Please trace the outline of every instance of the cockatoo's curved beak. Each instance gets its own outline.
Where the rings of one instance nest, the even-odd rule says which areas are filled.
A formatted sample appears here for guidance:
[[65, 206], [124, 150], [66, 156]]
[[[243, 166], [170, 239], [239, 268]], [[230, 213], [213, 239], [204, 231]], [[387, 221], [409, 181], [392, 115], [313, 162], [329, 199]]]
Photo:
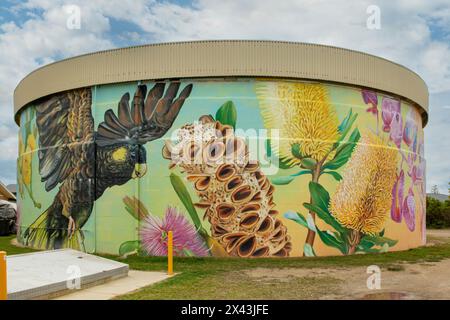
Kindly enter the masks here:
[[143, 177], [146, 174], [147, 170], [147, 164], [143, 163], [136, 163], [134, 169], [134, 170], [132, 174], [132, 178], [134, 179]]

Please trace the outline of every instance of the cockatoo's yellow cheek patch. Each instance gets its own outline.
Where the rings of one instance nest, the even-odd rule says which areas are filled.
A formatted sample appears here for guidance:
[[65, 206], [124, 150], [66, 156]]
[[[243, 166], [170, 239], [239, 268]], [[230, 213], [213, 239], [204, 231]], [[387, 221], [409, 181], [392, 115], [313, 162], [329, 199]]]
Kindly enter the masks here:
[[122, 162], [126, 161], [127, 157], [128, 151], [125, 147], [121, 147], [117, 149], [112, 153], [112, 156], [113, 160], [118, 162]]

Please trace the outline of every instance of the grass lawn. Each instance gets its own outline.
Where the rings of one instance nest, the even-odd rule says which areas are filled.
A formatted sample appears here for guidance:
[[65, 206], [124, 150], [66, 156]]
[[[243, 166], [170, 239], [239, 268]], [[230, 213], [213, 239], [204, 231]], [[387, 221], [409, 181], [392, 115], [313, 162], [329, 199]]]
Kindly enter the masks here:
[[11, 255], [20, 254], [24, 253], [35, 252], [36, 250], [28, 248], [19, 247], [11, 244], [11, 241], [15, 238], [15, 234], [11, 236], [4, 236], [0, 237], [0, 251], [6, 251], [7, 255]]
[[[177, 276], [143, 289], [137, 292], [119, 297], [119, 299], [313, 299], [320, 298], [324, 292], [331, 294], [339, 288], [339, 280], [330, 276], [317, 278], [309, 277], [289, 277], [285, 279], [270, 279], [270, 272], [267, 278], [250, 278], [246, 271], [259, 268], [270, 269], [293, 268], [328, 268], [377, 265], [384, 269], [399, 271], [403, 270], [402, 263], [436, 262], [450, 257], [450, 239], [433, 246], [417, 248], [406, 251], [378, 254], [330, 257], [275, 259], [277, 258], [265, 259], [174, 258], [174, 264], [175, 272], [181, 272]], [[114, 257], [106, 256], [129, 264], [131, 269], [151, 271], [165, 271], [167, 266], [165, 258], [131, 256], [125, 259]]]
[[[406, 251], [378, 254], [370, 254], [349, 256], [281, 259], [274, 258], [264, 259], [204, 258], [174, 258], [174, 264], [175, 272], [180, 272], [176, 276], [134, 293], [118, 297], [118, 299], [311, 299], [320, 298], [324, 292], [333, 293], [339, 286], [339, 280], [329, 275], [320, 278], [308, 277], [288, 277], [284, 279], [258, 278], [251, 277], [247, 275], [248, 270], [295, 268], [329, 268], [377, 265], [382, 268], [401, 272], [403, 263], [436, 262], [450, 257], [450, 240], [441, 240], [434, 246], [417, 248]], [[123, 259], [113, 256], [103, 255], [104, 257], [114, 259], [129, 264], [131, 269], [147, 271], [166, 271], [167, 263], [166, 258], [152, 257], [141, 257], [133, 256]], [[33, 250], [22, 248], [18, 248], [10, 244], [12, 237], [0, 237], [0, 249], [12, 254], [28, 252]]]

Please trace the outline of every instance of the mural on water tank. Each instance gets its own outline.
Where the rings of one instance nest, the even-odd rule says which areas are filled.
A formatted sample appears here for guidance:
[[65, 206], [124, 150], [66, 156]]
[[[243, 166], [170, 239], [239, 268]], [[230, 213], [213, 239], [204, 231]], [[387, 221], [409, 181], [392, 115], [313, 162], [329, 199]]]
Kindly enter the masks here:
[[343, 86], [304, 82], [258, 79], [241, 79], [231, 82], [209, 80], [125, 83], [73, 90], [29, 106], [21, 113], [20, 150], [18, 173], [20, 218], [18, 236], [20, 243], [39, 248], [71, 247], [79, 250], [125, 255], [137, 254], [161, 256], [167, 255], [167, 233], [173, 230], [175, 254], [180, 256], [261, 257], [316, 256], [402, 250], [425, 243], [425, 200], [422, 120], [417, 109], [405, 102], [376, 92]]
[[186, 85], [177, 98], [180, 83], [171, 83], [164, 93], [165, 84], [159, 82], [148, 93], [145, 85], [138, 86], [130, 108], [128, 92], [123, 95], [118, 105], [117, 115], [110, 109], [105, 112], [104, 119], [95, 132], [92, 114], [92, 95], [91, 88], [84, 88], [57, 95], [42, 103], [36, 107], [36, 123], [39, 135], [39, 172], [46, 191], [53, 190], [59, 183], [59, 189], [51, 204], [23, 233], [23, 244], [33, 247], [49, 249], [68, 247], [84, 251], [84, 237], [82, 229], [89, 218], [95, 201], [110, 187], [124, 184], [133, 178], [139, 178], [146, 173], [146, 150], [142, 147], [145, 143], [159, 138], [167, 132], [192, 89], [192, 85]]

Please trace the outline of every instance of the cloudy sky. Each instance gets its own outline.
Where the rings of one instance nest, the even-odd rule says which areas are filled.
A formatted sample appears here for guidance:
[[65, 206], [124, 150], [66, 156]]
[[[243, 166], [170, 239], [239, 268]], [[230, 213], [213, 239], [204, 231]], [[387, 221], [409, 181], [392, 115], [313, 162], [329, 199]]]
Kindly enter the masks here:
[[[354, 49], [381, 56], [407, 66], [422, 76], [429, 86], [430, 94], [430, 119], [426, 130], [427, 189], [437, 184], [442, 194], [447, 192], [447, 184], [450, 180], [450, 141], [449, 137], [450, 109], [450, 0], [400, 0], [396, 1], [302, 0], [278, 0], [274, 1], [256, 0], [196, 0], [192, 1], [120, 0], [1, 0], [0, 9], [0, 141], [0, 180], [7, 183], [15, 182], [15, 164], [17, 152], [17, 127], [13, 121], [13, 91], [20, 79], [37, 67], [62, 58], [103, 49], [159, 42], [212, 39], [254, 39], [285, 40], [325, 44]], [[380, 10], [380, 29], [367, 28], [368, 8], [376, 4]], [[79, 29], [67, 28], [67, 22], [73, 5], [79, 6], [81, 14], [81, 24]]]

